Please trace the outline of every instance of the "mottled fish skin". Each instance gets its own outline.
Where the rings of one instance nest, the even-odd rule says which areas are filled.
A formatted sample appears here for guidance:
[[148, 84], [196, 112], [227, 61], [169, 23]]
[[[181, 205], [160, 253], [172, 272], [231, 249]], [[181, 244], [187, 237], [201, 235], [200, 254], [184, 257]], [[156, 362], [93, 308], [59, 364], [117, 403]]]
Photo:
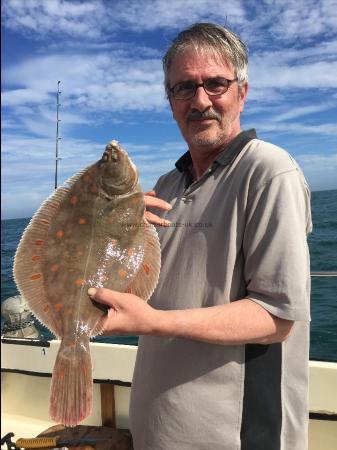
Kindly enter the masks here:
[[50, 402], [50, 415], [53, 420], [67, 426], [75, 426], [89, 415], [92, 409], [92, 370], [89, 346], [89, 338], [103, 331], [106, 313], [94, 305], [87, 294], [88, 287], [103, 287], [136, 294], [145, 300], [149, 299], [157, 283], [160, 269], [160, 247], [156, 229], [144, 219], [144, 200], [138, 181], [138, 172], [127, 154], [116, 141], [110, 141], [99, 161], [71, 178], [43, 203], [24, 232], [17, 250], [14, 263], [14, 275], [17, 286], [36, 316], [62, 341], [53, 372]]

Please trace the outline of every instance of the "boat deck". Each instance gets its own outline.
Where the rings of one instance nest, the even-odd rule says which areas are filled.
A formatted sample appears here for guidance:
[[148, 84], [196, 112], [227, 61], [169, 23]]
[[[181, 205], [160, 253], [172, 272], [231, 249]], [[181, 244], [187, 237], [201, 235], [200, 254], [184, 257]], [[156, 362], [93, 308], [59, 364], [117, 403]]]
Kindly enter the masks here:
[[[56, 340], [48, 342], [7, 339], [2, 339], [1, 346], [1, 362], [2, 378], [1, 382], [2, 406], [1, 437], [10, 432], [14, 432], [16, 437], [33, 437], [56, 424], [48, 419], [48, 412], [50, 380], [54, 363], [60, 342]], [[93, 397], [94, 407], [91, 416], [81, 423], [90, 426], [105, 426], [121, 429], [128, 429], [129, 425], [128, 413], [131, 383], [137, 350], [137, 346], [97, 343], [91, 343], [94, 382]], [[336, 450], [337, 434], [337, 398], [335, 394], [337, 385], [337, 363], [332, 362], [310, 361], [309, 367], [310, 373], [309, 401], [310, 411], [309, 439], [310, 445], [309, 450]]]

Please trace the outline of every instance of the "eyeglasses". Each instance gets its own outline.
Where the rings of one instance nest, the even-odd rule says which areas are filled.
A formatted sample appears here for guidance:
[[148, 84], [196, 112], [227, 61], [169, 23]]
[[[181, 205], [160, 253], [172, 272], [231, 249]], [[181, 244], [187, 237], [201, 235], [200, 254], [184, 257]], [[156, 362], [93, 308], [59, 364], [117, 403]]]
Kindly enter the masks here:
[[225, 78], [219, 77], [211, 78], [205, 80], [202, 84], [197, 84], [192, 81], [188, 81], [180, 82], [175, 85], [168, 90], [172, 93], [173, 98], [177, 100], [188, 100], [194, 97], [198, 88], [203, 87], [206, 93], [210, 96], [216, 96], [224, 94], [228, 89], [230, 85], [238, 80], [238, 78], [231, 80]]

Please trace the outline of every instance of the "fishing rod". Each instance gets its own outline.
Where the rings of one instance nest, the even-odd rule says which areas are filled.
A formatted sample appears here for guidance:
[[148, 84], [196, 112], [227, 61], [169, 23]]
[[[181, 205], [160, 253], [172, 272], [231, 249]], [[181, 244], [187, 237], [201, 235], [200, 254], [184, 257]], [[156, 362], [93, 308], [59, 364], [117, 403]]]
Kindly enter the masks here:
[[59, 142], [61, 139], [61, 137], [59, 137], [59, 122], [61, 121], [59, 118], [59, 108], [61, 105], [59, 101], [61, 92], [60, 89], [60, 81], [58, 81], [57, 86], [57, 108], [56, 129], [56, 143], [55, 164], [55, 189], [57, 189], [58, 183], [58, 164], [61, 159], [59, 156]]

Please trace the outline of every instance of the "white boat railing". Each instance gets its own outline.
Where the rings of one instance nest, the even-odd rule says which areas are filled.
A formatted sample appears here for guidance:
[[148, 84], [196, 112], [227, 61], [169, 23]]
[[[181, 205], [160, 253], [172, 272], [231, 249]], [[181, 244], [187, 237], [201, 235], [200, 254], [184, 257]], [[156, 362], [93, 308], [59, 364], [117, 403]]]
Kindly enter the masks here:
[[312, 271], [311, 273], [311, 277], [337, 277], [337, 271]]

